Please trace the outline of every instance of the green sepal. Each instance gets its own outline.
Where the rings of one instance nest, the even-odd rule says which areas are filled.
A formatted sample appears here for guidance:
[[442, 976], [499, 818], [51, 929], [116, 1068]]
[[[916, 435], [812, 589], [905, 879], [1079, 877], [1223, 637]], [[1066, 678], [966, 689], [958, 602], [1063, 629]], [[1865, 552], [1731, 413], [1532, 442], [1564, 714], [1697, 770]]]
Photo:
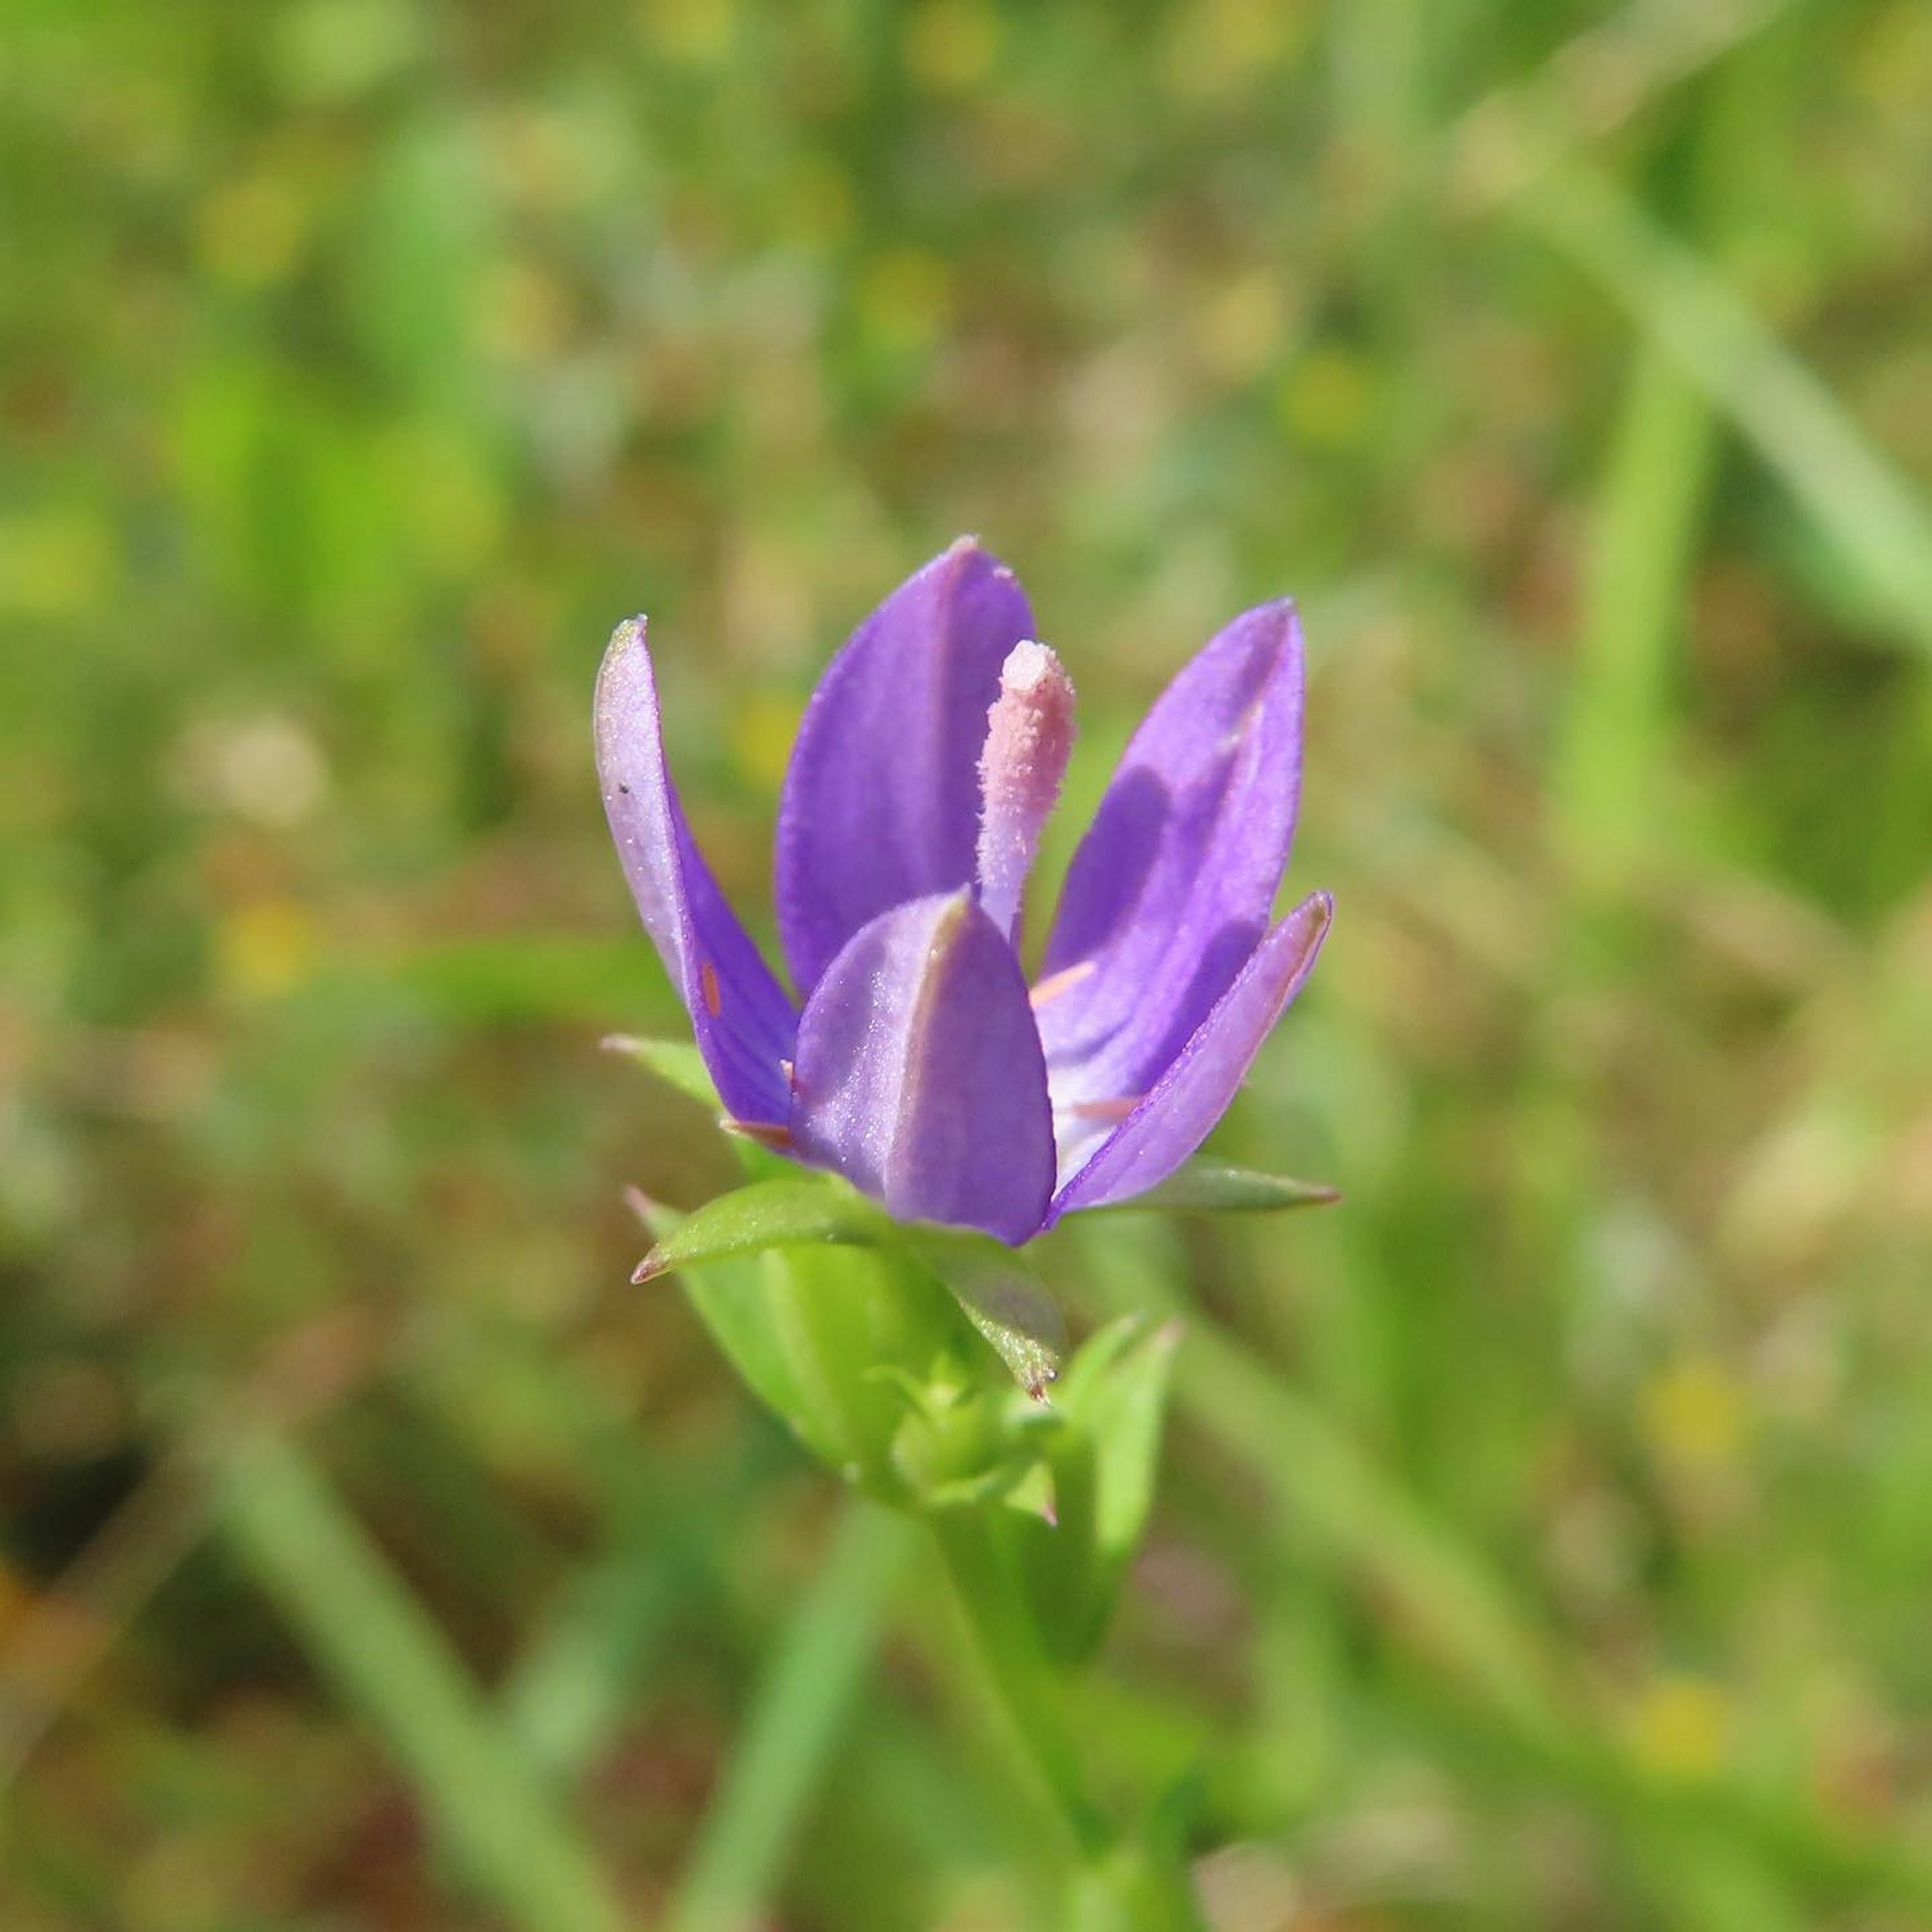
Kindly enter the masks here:
[[1271, 1211], [1336, 1204], [1342, 1198], [1339, 1190], [1326, 1184], [1192, 1161], [1151, 1189], [1131, 1198], [1082, 1211], [1094, 1214], [1146, 1210], [1175, 1212], [1242, 1212]]
[[633, 1273], [632, 1280], [640, 1284], [676, 1269], [758, 1253], [775, 1248], [810, 1244], [879, 1245], [896, 1238], [893, 1225], [884, 1214], [836, 1175], [790, 1168], [718, 1196], [684, 1218], [675, 1230], [659, 1239]]
[[906, 1231], [909, 1245], [956, 1298], [970, 1322], [1005, 1362], [1018, 1384], [1036, 1401], [1045, 1401], [1046, 1389], [1058, 1379], [1067, 1344], [1064, 1319], [1048, 1290], [1011, 1250], [988, 1236], [926, 1226]]
[[640, 1065], [657, 1078], [711, 1111], [717, 1112], [721, 1106], [716, 1090], [698, 1048], [690, 1040], [669, 1040], [614, 1034], [602, 1040], [602, 1048]]
[[[774, 1296], [757, 1262], [741, 1256], [685, 1267], [681, 1277], [686, 1298], [734, 1369], [760, 1400], [787, 1424], [794, 1435], [813, 1453], [837, 1465], [843, 1448], [836, 1430], [826, 1428], [819, 1406], [808, 1401], [806, 1388], [780, 1326], [772, 1318]], [[660, 1245], [675, 1239], [692, 1218], [667, 1208], [634, 1189], [626, 1191], [627, 1202]]]

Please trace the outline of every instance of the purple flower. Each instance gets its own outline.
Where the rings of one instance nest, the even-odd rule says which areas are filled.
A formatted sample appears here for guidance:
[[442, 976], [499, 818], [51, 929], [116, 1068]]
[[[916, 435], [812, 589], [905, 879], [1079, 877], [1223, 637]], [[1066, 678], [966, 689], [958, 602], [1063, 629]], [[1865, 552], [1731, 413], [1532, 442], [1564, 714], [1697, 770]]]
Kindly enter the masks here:
[[1300, 778], [1303, 671], [1299, 622], [1286, 600], [1248, 611], [1218, 634], [1168, 686], [1135, 734], [1072, 863], [1037, 982], [1029, 989], [1016, 951], [1022, 889], [1071, 749], [1072, 690], [1010, 571], [974, 542], [963, 540], [909, 579], [860, 628], [829, 667], [806, 712], [782, 789], [775, 861], [777, 923], [802, 1012], [779, 984], [728, 907], [692, 838], [664, 763], [657, 696], [641, 617], [618, 628], [600, 671], [595, 706], [597, 758], [610, 824], [644, 921], [689, 1010], [698, 1046], [731, 1122], [771, 1147], [842, 1174], [898, 1217], [974, 1227], [1017, 1246], [1072, 1210], [1122, 1201], [1162, 1181], [1194, 1151], [1222, 1114], [1264, 1040], [1306, 977], [1331, 917], [1330, 899], [1318, 892], [1268, 926], [1294, 830]]

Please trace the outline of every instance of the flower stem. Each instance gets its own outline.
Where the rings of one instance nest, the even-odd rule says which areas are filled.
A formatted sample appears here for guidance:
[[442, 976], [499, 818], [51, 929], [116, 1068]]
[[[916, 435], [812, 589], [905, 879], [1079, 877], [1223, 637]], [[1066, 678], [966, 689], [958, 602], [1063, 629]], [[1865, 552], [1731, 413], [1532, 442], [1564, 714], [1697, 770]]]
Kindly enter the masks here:
[[971, 1509], [940, 1512], [929, 1519], [962, 1609], [1012, 1725], [1085, 1864], [1098, 1864], [1114, 1847], [1118, 1834], [1088, 1794], [1081, 1754], [1066, 1714], [1060, 1682], [1044, 1651], [1010, 1562], [983, 1516]]
[[1062, 1676], [1043, 1648], [1018, 1575], [986, 1515], [963, 1509], [928, 1517], [965, 1616], [1013, 1728], [1048, 1794], [1077, 1855], [1077, 1870], [1064, 1904], [1068, 1932], [1207, 1932], [1180, 1844], [1168, 1831], [1156, 1828], [1126, 1833], [1118, 1828], [1089, 1795], [1080, 1745], [1066, 1717]]

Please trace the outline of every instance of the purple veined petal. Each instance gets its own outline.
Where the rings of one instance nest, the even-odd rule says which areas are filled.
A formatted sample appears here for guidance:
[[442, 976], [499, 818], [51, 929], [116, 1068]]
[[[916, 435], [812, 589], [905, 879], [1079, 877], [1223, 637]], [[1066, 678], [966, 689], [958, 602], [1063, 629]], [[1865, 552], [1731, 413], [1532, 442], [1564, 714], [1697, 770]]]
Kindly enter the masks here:
[[658, 701], [646, 644], [645, 620], [640, 616], [618, 627], [598, 674], [593, 728], [600, 782], [612, 834], [644, 925], [689, 1011], [698, 1044], [726, 1110], [736, 1118], [776, 1125], [786, 1119], [790, 1101], [783, 1064], [790, 1054], [798, 1020], [794, 1008], [722, 895], [688, 828], [664, 758]]
[[1299, 904], [1262, 940], [1237, 976], [1142, 1099], [1058, 1190], [1048, 1216], [1049, 1227], [1066, 1212], [1130, 1198], [1164, 1180], [1194, 1152], [1220, 1119], [1269, 1033], [1305, 982], [1332, 920], [1332, 900], [1320, 892]]
[[1220, 632], [1170, 684], [1135, 734], [1071, 864], [1045, 959], [1042, 980], [1066, 976], [1039, 1016], [1057, 1098], [1100, 1103], [1144, 1094], [1236, 978], [1264, 932], [1295, 827], [1301, 760], [1303, 659], [1300, 625], [1292, 603], [1286, 600], [1250, 610]]
[[1020, 966], [1004, 936], [964, 889], [903, 904], [869, 921], [848, 941], [818, 981], [804, 1010], [797, 1038], [790, 1135], [799, 1158], [836, 1170], [898, 1217], [977, 1228], [1016, 1246], [1038, 1232], [1054, 1183], [1054, 1154], [1045, 1066]]
[[908, 580], [860, 627], [828, 667], [805, 712], [784, 782], [776, 837], [775, 898], [781, 939], [795, 985], [807, 993], [842, 946], [872, 917], [905, 902], [973, 881], [980, 820], [979, 763], [1003, 663], [1014, 644], [1034, 634], [1031, 610], [1012, 573], [972, 541], [963, 539]]

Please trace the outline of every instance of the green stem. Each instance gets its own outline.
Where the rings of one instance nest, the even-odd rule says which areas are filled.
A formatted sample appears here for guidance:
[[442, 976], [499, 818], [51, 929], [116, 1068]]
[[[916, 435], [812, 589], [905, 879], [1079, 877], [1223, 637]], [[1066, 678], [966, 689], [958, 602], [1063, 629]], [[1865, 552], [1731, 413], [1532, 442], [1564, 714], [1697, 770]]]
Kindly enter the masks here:
[[1114, 1849], [1118, 1835], [1088, 1794], [1081, 1756], [1065, 1712], [1060, 1683], [1041, 1645], [1010, 1564], [982, 1515], [962, 1509], [938, 1514], [929, 1520], [962, 1608], [1012, 1726], [1084, 1862], [1096, 1865]]
[[784, 1864], [831, 1753], [862, 1700], [890, 1600], [913, 1539], [910, 1525], [877, 1505], [856, 1498], [849, 1505], [821, 1568], [785, 1630], [701, 1829], [679, 1892], [662, 1922], [674, 1932], [717, 1932], [753, 1924]]

